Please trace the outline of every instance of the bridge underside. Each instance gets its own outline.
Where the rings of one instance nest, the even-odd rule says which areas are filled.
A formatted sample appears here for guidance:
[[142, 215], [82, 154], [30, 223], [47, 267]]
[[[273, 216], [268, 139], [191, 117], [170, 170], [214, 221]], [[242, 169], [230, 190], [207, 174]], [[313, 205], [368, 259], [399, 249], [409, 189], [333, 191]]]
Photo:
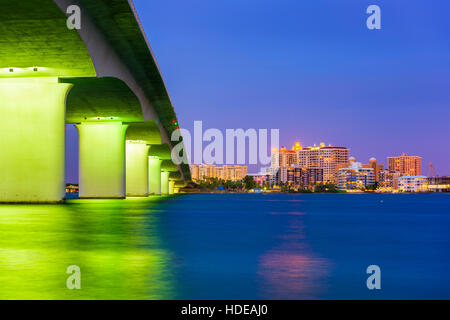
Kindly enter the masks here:
[[[138, 21], [134, 10], [126, 0], [84, 0], [76, 1], [54, 0], [0, 0], [0, 126], [1, 130], [0, 147], [0, 202], [59, 202], [65, 199], [65, 123], [75, 123], [79, 132], [80, 156], [80, 197], [91, 198], [119, 198], [175, 192], [170, 186], [190, 178], [187, 165], [175, 166], [170, 159], [171, 143], [168, 139], [175, 128], [171, 124], [176, 117], [159, 70]], [[64, 9], [71, 4], [80, 5], [84, 27], [80, 30], [69, 30], [66, 23], [67, 17]]]

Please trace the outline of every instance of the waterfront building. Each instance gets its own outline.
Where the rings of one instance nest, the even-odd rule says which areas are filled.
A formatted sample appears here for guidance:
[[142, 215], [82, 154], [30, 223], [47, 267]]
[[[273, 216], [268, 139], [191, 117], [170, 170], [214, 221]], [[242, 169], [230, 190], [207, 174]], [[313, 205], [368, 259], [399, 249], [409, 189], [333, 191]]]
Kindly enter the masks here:
[[264, 172], [260, 172], [262, 173], [253, 174], [249, 174], [247, 175], [253, 177], [254, 181], [260, 186], [262, 186], [266, 183], [268, 183], [270, 179], [270, 175]]
[[271, 166], [272, 167], [265, 168], [266, 174], [268, 175], [267, 182], [273, 185], [275, 185], [279, 184], [280, 180], [280, 168]]
[[275, 174], [267, 174], [266, 180], [266, 184], [267, 183], [272, 186], [278, 185], [280, 180], [279, 177], [279, 171]]
[[201, 164], [199, 167], [199, 180], [204, 180], [208, 178], [217, 178], [215, 169], [215, 165]]
[[239, 165], [228, 165], [220, 166], [204, 164], [199, 165], [193, 164], [190, 166], [191, 172], [191, 176], [194, 181], [200, 181], [205, 180], [211, 178], [215, 178], [225, 180], [229, 180], [233, 181], [242, 180], [247, 174], [248, 167]]
[[367, 164], [363, 164], [363, 168], [372, 168], [374, 169], [374, 173], [375, 181], [378, 182], [380, 181], [380, 172], [383, 171], [384, 167], [382, 164], [378, 164], [376, 158], [372, 157], [369, 161], [369, 163]]
[[445, 176], [441, 177], [428, 177], [427, 180], [427, 190], [430, 192], [443, 192], [450, 193], [450, 176]]
[[274, 178], [275, 184], [283, 183], [287, 183], [297, 188], [310, 189], [314, 187], [318, 183], [323, 182], [323, 169], [319, 168], [302, 168], [297, 165], [293, 165], [289, 167], [281, 167], [272, 177]]
[[385, 191], [385, 192], [398, 190], [398, 179], [402, 176], [400, 172], [396, 171], [383, 170], [379, 172], [379, 188], [381, 191]]
[[322, 142], [319, 146], [303, 147], [297, 142], [294, 147], [297, 157], [297, 163], [299, 167], [308, 168], [321, 169], [323, 172], [323, 181], [326, 182], [338, 183], [338, 173], [340, 168], [348, 166], [349, 160], [349, 149], [345, 147], [341, 147], [329, 145], [327, 146]]
[[402, 176], [421, 176], [421, 157], [417, 156], [409, 156], [404, 153], [400, 156], [396, 157], [388, 157], [388, 169], [393, 172], [396, 171], [400, 172]]
[[199, 166], [195, 164], [191, 164], [190, 167], [191, 176], [192, 180], [197, 181], [195, 180], [199, 180]]
[[307, 177], [306, 178], [306, 188], [311, 188], [315, 186], [315, 185], [324, 181], [323, 174], [323, 169], [319, 168], [306, 168]]
[[66, 193], [78, 193], [79, 191], [79, 186], [75, 184], [66, 184]]
[[339, 189], [344, 190], [355, 190], [362, 189], [375, 184], [374, 169], [372, 168], [364, 168], [360, 162], [351, 162], [350, 167], [348, 168], [343, 168], [339, 169]]
[[304, 187], [311, 187], [320, 182], [327, 182], [338, 183], [338, 170], [349, 166], [349, 149], [344, 147], [339, 147], [330, 145], [326, 146], [323, 142], [318, 146], [304, 147], [297, 141], [292, 148], [292, 150], [287, 150], [284, 146], [278, 150], [273, 148], [272, 152], [271, 167], [267, 169], [268, 173], [272, 174], [276, 185], [281, 182], [297, 185]]
[[427, 177], [425, 176], [403, 176], [399, 178], [398, 179], [398, 187], [400, 192], [423, 192], [427, 191]]
[[216, 177], [225, 180], [232, 180], [230, 181], [242, 180], [247, 174], [247, 166], [233, 165], [223, 165], [223, 170], [221, 174], [221, 177]]
[[297, 164], [297, 156], [296, 151], [292, 150], [288, 150], [283, 146], [278, 151], [275, 147], [272, 151], [271, 160], [271, 167], [288, 167], [294, 164]]
[[280, 170], [280, 181], [284, 183], [287, 183], [291, 185], [299, 186], [303, 186], [304, 182], [303, 178], [305, 177], [306, 173], [306, 169], [300, 167], [296, 165], [293, 165], [289, 167], [281, 167]]

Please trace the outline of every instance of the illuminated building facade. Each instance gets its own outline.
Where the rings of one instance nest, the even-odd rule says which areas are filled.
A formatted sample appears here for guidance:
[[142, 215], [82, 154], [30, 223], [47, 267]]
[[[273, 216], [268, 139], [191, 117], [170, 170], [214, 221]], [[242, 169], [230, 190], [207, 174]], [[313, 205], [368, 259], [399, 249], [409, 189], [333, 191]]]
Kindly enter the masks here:
[[399, 178], [398, 179], [398, 183], [399, 191], [402, 192], [424, 192], [428, 191], [427, 188], [427, 177], [425, 176], [403, 176]]
[[363, 164], [363, 168], [373, 168], [374, 170], [375, 181], [378, 182], [379, 182], [380, 178], [380, 172], [382, 172], [384, 168], [385, 167], [381, 164], [377, 164], [377, 162], [376, 158], [371, 158], [368, 164]]
[[292, 166], [288, 167], [281, 167], [280, 170], [280, 181], [284, 183], [287, 183], [293, 185], [299, 186], [303, 186], [304, 184], [303, 178], [304, 178], [306, 174], [306, 170], [307, 169], [296, 166]]
[[421, 157], [417, 156], [409, 156], [404, 153], [400, 156], [396, 157], [388, 157], [388, 169], [393, 172], [396, 171], [400, 172], [402, 176], [421, 176]]
[[305, 187], [307, 188], [311, 188], [318, 183], [320, 183], [324, 181], [323, 174], [323, 169], [319, 168], [307, 168], [306, 171], [306, 183]]
[[278, 167], [288, 167], [292, 165], [297, 164], [297, 156], [296, 151], [292, 150], [288, 150], [284, 147], [281, 147], [279, 150], [275, 149], [272, 150], [271, 167], [275, 168]]
[[201, 165], [192, 164], [190, 167], [191, 172], [191, 176], [194, 181], [200, 181], [205, 180], [209, 178], [215, 178], [225, 180], [229, 180], [233, 181], [242, 180], [247, 174], [247, 166], [233, 165], [216, 166], [216, 165], [201, 164]]
[[[348, 167], [349, 159], [349, 149], [344, 147], [338, 147], [330, 145], [326, 146], [323, 142], [318, 146], [304, 147], [297, 141], [291, 150], [288, 150], [284, 147], [272, 150], [272, 156], [271, 167], [266, 169], [274, 176], [274, 179], [277, 183], [282, 182], [290, 182], [291, 173], [295, 176], [294, 180], [300, 179], [299, 175], [303, 176], [303, 180], [302, 184], [309, 187], [319, 182], [327, 182], [338, 183], [338, 169]], [[296, 184], [296, 181], [291, 182]]]
[[269, 183], [270, 177], [270, 175], [265, 173], [260, 173], [256, 174], [247, 174], [252, 177], [253, 177], [254, 181], [260, 186], [262, 186], [266, 183]]
[[401, 172], [396, 171], [383, 170], [379, 172], [379, 187], [381, 191], [389, 191], [398, 190], [398, 178], [402, 177], [401, 176]]
[[427, 190], [430, 192], [441, 192], [450, 193], [450, 176], [445, 176], [441, 177], [428, 177], [427, 180]]
[[345, 147], [339, 147], [330, 145], [326, 147], [323, 142], [318, 146], [307, 147], [303, 148], [296, 144], [293, 148], [296, 148], [297, 160], [298, 166], [306, 168], [314, 168], [323, 170], [323, 181], [327, 182], [328, 181], [337, 184], [338, 182], [338, 170], [343, 167], [348, 166], [349, 160], [349, 149]]
[[355, 190], [362, 189], [375, 184], [374, 169], [372, 168], [364, 168], [361, 163], [357, 162], [352, 162], [350, 168], [345, 168], [339, 169], [339, 189], [344, 190]]
[[312, 188], [318, 183], [323, 182], [323, 169], [317, 168], [302, 168], [297, 165], [295, 165], [288, 167], [281, 167], [277, 173], [273, 176], [275, 179], [275, 184], [284, 183], [290, 184], [295, 188], [301, 188], [305, 189]]
[[192, 180], [199, 180], [199, 166], [197, 165], [190, 165], [190, 169], [191, 175]]

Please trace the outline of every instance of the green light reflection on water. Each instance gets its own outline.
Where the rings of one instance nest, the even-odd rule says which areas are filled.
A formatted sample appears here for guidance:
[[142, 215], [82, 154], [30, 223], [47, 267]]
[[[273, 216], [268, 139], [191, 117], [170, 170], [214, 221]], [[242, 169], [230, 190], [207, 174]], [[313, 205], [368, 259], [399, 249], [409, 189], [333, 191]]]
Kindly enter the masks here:
[[[152, 197], [144, 199], [110, 200], [72, 200], [64, 205], [0, 205], [0, 299], [176, 299], [171, 267], [171, 254], [161, 246], [161, 232], [158, 228], [159, 216], [161, 212], [161, 197]], [[81, 269], [81, 290], [69, 290], [66, 286], [67, 277], [66, 270], [69, 265], [78, 265]]]

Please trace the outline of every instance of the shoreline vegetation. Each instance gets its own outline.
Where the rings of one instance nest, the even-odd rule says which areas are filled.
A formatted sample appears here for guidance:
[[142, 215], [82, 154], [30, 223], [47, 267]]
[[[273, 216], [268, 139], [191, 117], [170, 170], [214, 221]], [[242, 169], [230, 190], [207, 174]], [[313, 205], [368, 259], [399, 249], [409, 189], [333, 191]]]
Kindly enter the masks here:
[[[182, 189], [182, 193], [195, 194], [246, 194], [250, 193], [257, 194], [275, 193], [294, 194], [302, 193], [305, 194], [320, 193], [349, 194], [357, 193], [372, 194], [377, 194], [381, 193], [390, 194], [406, 194], [403, 192], [377, 192], [378, 186], [377, 184], [358, 189], [350, 190], [341, 190], [332, 182], [318, 183], [307, 188], [295, 187], [293, 185], [286, 183], [281, 183], [277, 185], [266, 184], [260, 185], [250, 176], [246, 176], [244, 179], [235, 181], [215, 178], [210, 178], [196, 182], [190, 182], [186, 187]], [[419, 192], [422, 194], [436, 192]]]
[[[287, 183], [281, 183], [276, 185], [265, 183], [261, 186], [254, 180], [252, 176], [247, 176], [243, 179], [234, 181], [215, 178], [209, 178], [196, 182], [191, 182], [187, 187], [183, 188], [183, 192], [188, 193], [215, 193], [213, 194], [229, 193], [233, 194], [238, 193], [316, 193], [347, 193], [347, 191], [341, 190], [333, 183], [318, 183], [308, 188], [297, 188]], [[365, 190], [357, 190], [360, 192], [375, 192], [376, 187], [372, 188], [369, 188]]]

